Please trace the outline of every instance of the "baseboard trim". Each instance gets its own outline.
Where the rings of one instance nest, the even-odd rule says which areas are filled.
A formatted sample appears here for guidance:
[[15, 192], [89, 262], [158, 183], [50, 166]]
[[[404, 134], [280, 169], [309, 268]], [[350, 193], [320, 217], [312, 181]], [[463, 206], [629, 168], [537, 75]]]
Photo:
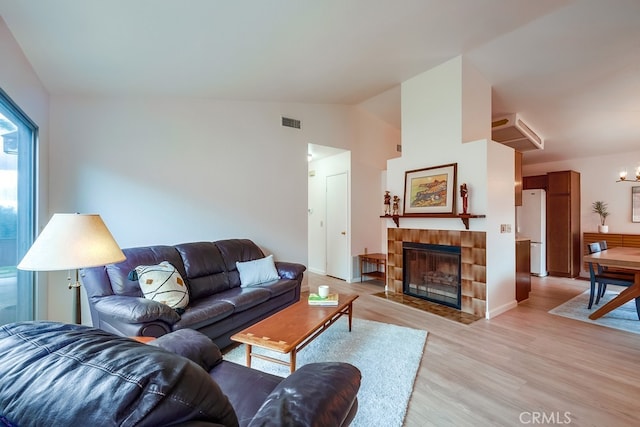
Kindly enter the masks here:
[[513, 301], [496, 308], [486, 313], [486, 318], [489, 319], [496, 317], [501, 314], [512, 309], [517, 307], [518, 304], [516, 300], [513, 300]]
[[310, 272], [320, 275], [326, 275], [326, 271], [322, 270], [320, 270], [313, 268], [309, 267], [306, 269]]

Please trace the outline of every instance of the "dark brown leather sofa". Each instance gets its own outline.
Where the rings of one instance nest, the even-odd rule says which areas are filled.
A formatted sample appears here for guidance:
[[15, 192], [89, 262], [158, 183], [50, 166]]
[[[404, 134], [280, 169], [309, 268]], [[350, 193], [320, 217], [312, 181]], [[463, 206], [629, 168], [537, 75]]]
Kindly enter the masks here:
[[[274, 262], [280, 279], [250, 287], [241, 287], [240, 278], [235, 261], [244, 262], [259, 259], [265, 256], [261, 249], [249, 239], [230, 239], [211, 242], [194, 242], [168, 246], [153, 246], [122, 249], [127, 259], [121, 263], [82, 270], [82, 281], [88, 296], [93, 326], [123, 336], [144, 336], [159, 337], [170, 332], [187, 328], [196, 330], [211, 338], [218, 347], [223, 348], [231, 344], [231, 335], [257, 322], [298, 301], [305, 266], [296, 263]], [[190, 302], [182, 314], [164, 304], [145, 298], [137, 281], [129, 279], [129, 273], [138, 266], [157, 264], [166, 260], [175, 266], [187, 285]]]
[[285, 379], [223, 360], [220, 351], [209, 338], [191, 329], [183, 329], [165, 335], [148, 345], [95, 328], [52, 322], [21, 322], [0, 326], [0, 425], [5, 426], [207, 426], [318, 426], [348, 426], [358, 411], [357, 396], [361, 379], [360, 371], [351, 364], [337, 362], [306, 364]]

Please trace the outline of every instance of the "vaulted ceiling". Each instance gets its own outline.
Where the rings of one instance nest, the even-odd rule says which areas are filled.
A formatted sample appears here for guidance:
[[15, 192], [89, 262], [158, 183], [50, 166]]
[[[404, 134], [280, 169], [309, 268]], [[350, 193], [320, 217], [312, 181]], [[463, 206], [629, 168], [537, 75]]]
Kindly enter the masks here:
[[524, 164], [639, 150], [640, 141], [640, 0], [248, 0], [226, 1], [217, 0], [0, 0], [0, 14], [50, 94], [163, 95], [239, 100], [350, 104], [360, 105], [400, 128], [400, 83], [458, 55], [463, 55], [484, 75], [493, 88], [492, 106], [494, 116], [518, 112], [546, 141], [544, 150], [525, 153]]

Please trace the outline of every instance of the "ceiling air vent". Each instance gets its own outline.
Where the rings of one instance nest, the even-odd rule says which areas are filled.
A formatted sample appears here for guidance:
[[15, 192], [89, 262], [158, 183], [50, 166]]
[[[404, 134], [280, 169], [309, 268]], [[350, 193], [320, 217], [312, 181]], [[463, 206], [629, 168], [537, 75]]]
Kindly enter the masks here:
[[301, 121], [296, 119], [285, 117], [283, 115], [282, 120], [282, 126], [287, 127], [298, 129], [301, 129]]
[[496, 118], [492, 120], [492, 140], [508, 146], [518, 151], [527, 151], [544, 149], [544, 140], [524, 122], [518, 114], [511, 114], [503, 117]]

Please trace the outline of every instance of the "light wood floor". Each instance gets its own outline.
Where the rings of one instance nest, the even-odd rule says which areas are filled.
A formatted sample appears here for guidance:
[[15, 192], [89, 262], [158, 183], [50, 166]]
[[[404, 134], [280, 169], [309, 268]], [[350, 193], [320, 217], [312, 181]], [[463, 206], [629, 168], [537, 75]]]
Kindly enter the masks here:
[[640, 426], [640, 335], [598, 326], [549, 314], [547, 311], [587, 289], [588, 281], [554, 278], [533, 278], [530, 298], [517, 307], [491, 320], [481, 319], [467, 326], [444, 318], [371, 295], [383, 289], [381, 282], [350, 283], [312, 273], [306, 273], [308, 287], [314, 292], [319, 284], [327, 284], [340, 292], [354, 292], [361, 296], [354, 302], [354, 317], [428, 330], [427, 341], [405, 421], [405, 426], [503, 426], [567, 424], [573, 426]]

